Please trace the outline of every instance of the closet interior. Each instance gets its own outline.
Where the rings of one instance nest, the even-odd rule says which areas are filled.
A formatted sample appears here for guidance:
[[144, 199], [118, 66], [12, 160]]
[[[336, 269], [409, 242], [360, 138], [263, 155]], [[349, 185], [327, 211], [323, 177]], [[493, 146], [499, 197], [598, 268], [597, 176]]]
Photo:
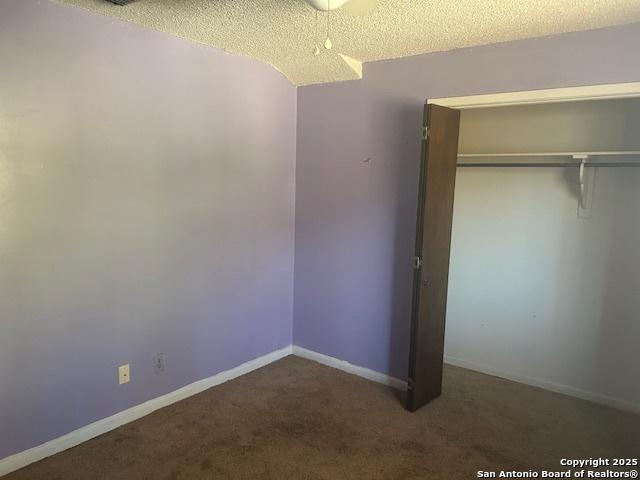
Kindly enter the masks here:
[[[635, 356], [624, 338], [637, 334], [638, 271], [634, 244], [640, 242], [640, 118], [640, 98], [605, 99], [458, 108], [447, 108], [428, 102], [425, 117], [425, 135], [421, 205], [425, 218], [418, 218], [418, 227], [428, 231], [428, 220], [438, 217], [437, 231], [451, 228], [450, 249], [438, 252], [443, 263], [450, 259], [449, 277], [435, 281], [429, 268], [435, 259], [425, 243], [417, 252], [409, 378], [411, 389], [419, 391], [427, 386], [432, 393], [427, 401], [439, 395], [444, 351], [450, 357], [444, 361], [469, 368], [550, 388], [578, 381], [585, 392], [606, 384], [611, 396], [629, 394], [621, 367]], [[458, 168], [448, 169], [447, 183], [455, 183], [454, 209], [447, 204], [429, 205], [429, 181], [429, 170], [455, 161]], [[445, 312], [428, 312], [428, 292], [437, 292], [446, 298], [446, 350], [444, 330]], [[443, 128], [437, 117], [448, 112], [460, 114], [459, 126]], [[437, 154], [440, 144], [450, 143], [457, 136], [457, 153]], [[427, 363], [438, 366], [425, 375]]]

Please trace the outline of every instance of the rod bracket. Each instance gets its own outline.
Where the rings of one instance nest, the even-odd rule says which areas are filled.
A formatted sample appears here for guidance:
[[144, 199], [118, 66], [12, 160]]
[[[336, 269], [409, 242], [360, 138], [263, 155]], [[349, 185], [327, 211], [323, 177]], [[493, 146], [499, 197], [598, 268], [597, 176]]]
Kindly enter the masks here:
[[587, 168], [588, 166], [589, 155], [581, 154], [572, 155], [573, 160], [579, 161], [578, 184], [579, 189], [578, 216], [580, 218], [591, 218], [592, 214], [591, 210], [593, 199], [593, 193], [595, 186], [595, 182], [596, 168]]

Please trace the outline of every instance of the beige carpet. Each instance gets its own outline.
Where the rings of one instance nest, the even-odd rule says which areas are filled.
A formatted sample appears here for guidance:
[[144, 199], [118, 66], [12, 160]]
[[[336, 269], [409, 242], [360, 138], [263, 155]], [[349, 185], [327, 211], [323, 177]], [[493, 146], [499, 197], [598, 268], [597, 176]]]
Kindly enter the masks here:
[[619, 457], [640, 453], [640, 417], [597, 405], [458, 368], [447, 367], [443, 396], [413, 415], [404, 410], [397, 391], [298, 357], [290, 357], [166, 408], [91, 441], [9, 475], [5, 480], [123, 479], [472, 479], [478, 470], [557, 468], [560, 458]]

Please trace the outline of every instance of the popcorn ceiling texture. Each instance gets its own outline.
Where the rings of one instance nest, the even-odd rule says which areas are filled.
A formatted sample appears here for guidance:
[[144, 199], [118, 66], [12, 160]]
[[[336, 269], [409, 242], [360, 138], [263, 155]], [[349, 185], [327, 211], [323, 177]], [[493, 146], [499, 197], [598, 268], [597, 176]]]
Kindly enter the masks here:
[[[238, 54], [249, 56], [270, 64], [279, 70], [295, 85], [302, 85], [356, 79], [360, 76], [339, 54], [364, 62], [401, 57], [431, 52], [636, 22], [640, 20], [640, 0], [529, 0], [523, 1], [499, 0], [379, 0], [374, 8], [359, 16], [350, 15], [347, 6], [331, 13], [331, 36], [334, 47], [330, 52], [321, 47], [321, 55], [313, 56], [315, 11], [302, 0], [138, 0], [126, 6], [116, 6], [105, 0], [58, 0], [80, 7]], [[319, 12], [317, 43], [322, 46], [326, 29], [326, 15]]]

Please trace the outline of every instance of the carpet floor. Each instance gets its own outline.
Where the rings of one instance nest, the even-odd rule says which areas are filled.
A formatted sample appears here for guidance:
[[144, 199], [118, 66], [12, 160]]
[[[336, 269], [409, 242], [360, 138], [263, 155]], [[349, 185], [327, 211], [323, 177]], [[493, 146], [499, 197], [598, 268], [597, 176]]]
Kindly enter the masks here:
[[640, 417], [598, 405], [459, 368], [446, 366], [443, 396], [413, 414], [404, 410], [400, 393], [389, 388], [301, 358], [291, 356], [263, 368], [165, 408], [90, 441], [8, 475], [2, 480], [133, 479], [425, 479], [475, 479], [478, 471], [548, 469], [561, 470], [559, 459], [596, 457], [611, 458], [638, 456], [640, 449]]

